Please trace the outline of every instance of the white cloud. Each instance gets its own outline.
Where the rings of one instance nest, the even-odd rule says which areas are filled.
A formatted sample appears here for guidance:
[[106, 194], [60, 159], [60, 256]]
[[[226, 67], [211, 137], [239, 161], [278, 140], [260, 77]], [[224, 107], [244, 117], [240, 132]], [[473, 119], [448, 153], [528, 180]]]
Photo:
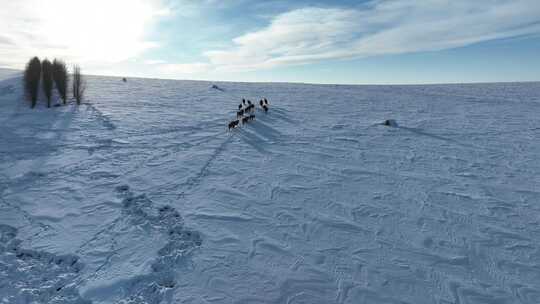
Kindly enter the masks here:
[[166, 64], [166, 61], [158, 59], [153, 59], [151, 60], [147, 60], [143, 61], [144, 64], [149, 65], [155, 65]]
[[19, 0], [15, 1], [7, 0], [0, 0], [0, 27], [3, 33], [0, 37], [0, 65], [20, 68], [31, 56], [37, 55], [41, 57], [60, 57], [69, 61], [88, 65], [108, 63], [114, 63], [136, 57], [147, 50], [159, 45], [146, 39], [146, 30], [156, 18], [164, 16], [171, 12], [160, 4], [159, 0], [94, 0], [90, 1], [74, 0]]
[[540, 0], [484, 0], [480, 1], [460, 0], [393, 0], [377, 0], [355, 9], [333, 8], [305, 8], [292, 11], [276, 16], [266, 28], [237, 37], [233, 41], [234, 46], [228, 49], [209, 51], [205, 53], [212, 65], [217, 69], [223, 71], [239, 71], [273, 67], [281, 65], [302, 64], [331, 59], [355, 58], [387, 54], [397, 54], [422, 51], [432, 51], [460, 47], [488, 40], [540, 33]]

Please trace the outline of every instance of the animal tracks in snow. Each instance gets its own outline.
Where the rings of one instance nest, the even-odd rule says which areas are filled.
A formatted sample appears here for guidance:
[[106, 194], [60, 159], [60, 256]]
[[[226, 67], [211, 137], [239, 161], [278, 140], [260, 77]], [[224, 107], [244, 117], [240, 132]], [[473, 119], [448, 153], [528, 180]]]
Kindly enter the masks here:
[[78, 290], [78, 276], [84, 266], [77, 255], [57, 255], [44, 251], [21, 248], [21, 240], [16, 238], [18, 232], [16, 228], [6, 225], [0, 224], [0, 295], [3, 303], [89, 303], [91, 302], [80, 297]]
[[[92, 254], [103, 254], [102, 263], [94, 266], [95, 272], [87, 278], [91, 287], [84, 294], [89, 298], [94, 298], [98, 300], [114, 299], [119, 303], [160, 303], [176, 287], [176, 277], [180, 268], [188, 266], [190, 254], [202, 244], [202, 237], [198, 232], [186, 228], [181, 215], [171, 206], [157, 206], [145, 194], [135, 195], [131, 192], [129, 186], [121, 185], [116, 188], [116, 192], [122, 199], [122, 210], [120, 216], [107, 227], [106, 231], [102, 231], [94, 239], [87, 243], [87, 247], [97, 248]], [[114, 274], [119, 267], [132, 268], [133, 277], [115, 278]], [[156, 256], [151, 262], [144, 259], [146, 250], [154, 250]], [[120, 255], [129, 257], [124, 261], [119, 261], [117, 256]], [[125, 288], [119, 289], [118, 284], [127, 283]], [[108, 298], [100, 298], [106, 295]]]

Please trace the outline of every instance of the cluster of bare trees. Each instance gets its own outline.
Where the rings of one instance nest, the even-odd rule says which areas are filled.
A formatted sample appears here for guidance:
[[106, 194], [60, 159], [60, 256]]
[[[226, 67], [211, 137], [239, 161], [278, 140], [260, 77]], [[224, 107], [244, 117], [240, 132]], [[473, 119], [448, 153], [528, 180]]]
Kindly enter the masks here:
[[[66, 65], [64, 61], [55, 58], [52, 63], [47, 58], [42, 61], [37, 57], [33, 57], [27, 64], [25, 69], [23, 78], [25, 91], [27, 97], [31, 102], [31, 108], [36, 106], [39, 94], [40, 82], [44, 95], [47, 100], [47, 106], [50, 108], [53, 89], [55, 87], [64, 105], [67, 103], [68, 85], [70, 79]], [[85, 82], [79, 66], [75, 65], [73, 69], [72, 92], [76, 103], [80, 104], [83, 100], [85, 88]]]

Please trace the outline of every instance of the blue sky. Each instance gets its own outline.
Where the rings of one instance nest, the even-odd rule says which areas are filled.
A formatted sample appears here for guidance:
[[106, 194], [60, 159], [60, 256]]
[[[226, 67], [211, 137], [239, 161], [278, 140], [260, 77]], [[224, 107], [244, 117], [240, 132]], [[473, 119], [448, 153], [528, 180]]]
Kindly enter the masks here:
[[87, 73], [182, 79], [368, 84], [521, 81], [540, 81], [540, 0], [444, 0], [296, 1], [274, 0], [265, 1], [243, 0], [58, 0], [1, 0], [0, 25], [4, 30], [0, 35], [0, 67], [22, 68], [29, 56], [61, 57], [72, 63], [79, 63]]

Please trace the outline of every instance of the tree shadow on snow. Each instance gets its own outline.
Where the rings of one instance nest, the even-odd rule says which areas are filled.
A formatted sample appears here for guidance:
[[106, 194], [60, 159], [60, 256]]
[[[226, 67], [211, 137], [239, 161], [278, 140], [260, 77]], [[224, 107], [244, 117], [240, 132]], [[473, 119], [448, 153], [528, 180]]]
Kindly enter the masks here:
[[[0, 80], [0, 89], [2, 92], [0, 99], [5, 116], [0, 117], [0, 121], [6, 126], [1, 137], [8, 144], [2, 152], [12, 154], [15, 159], [31, 159], [32, 163], [28, 168], [30, 172], [39, 172], [47, 161], [47, 156], [53, 154], [64, 146], [63, 138], [68, 131], [78, 110], [75, 106], [54, 107], [46, 108], [46, 102], [41, 96], [36, 107], [32, 109], [29, 103], [24, 96], [21, 76], [17, 76]], [[27, 135], [21, 137], [20, 132]]]

